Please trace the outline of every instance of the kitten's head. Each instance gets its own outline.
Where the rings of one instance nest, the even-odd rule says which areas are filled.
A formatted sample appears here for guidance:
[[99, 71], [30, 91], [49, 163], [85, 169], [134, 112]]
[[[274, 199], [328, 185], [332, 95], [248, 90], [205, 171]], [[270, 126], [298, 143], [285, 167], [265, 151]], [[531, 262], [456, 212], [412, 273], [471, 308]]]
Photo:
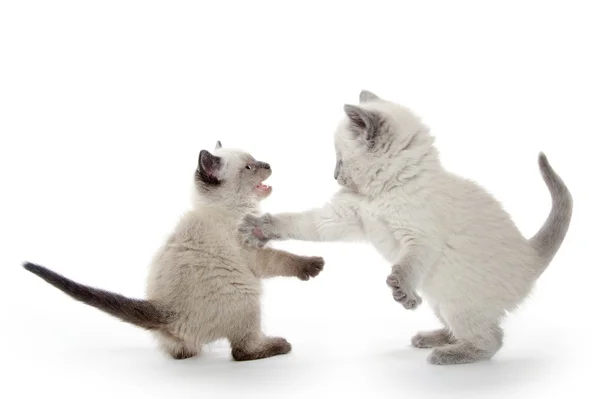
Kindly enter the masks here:
[[218, 141], [213, 153], [206, 150], [200, 151], [197, 167], [195, 173], [194, 180], [197, 194], [204, 199], [214, 202], [220, 202], [231, 206], [254, 205], [271, 194], [273, 188], [263, 183], [272, 173], [269, 163], [257, 161], [249, 154], [242, 151], [222, 148], [222, 144]]
[[414, 113], [404, 107], [382, 99], [369, 91], [361, 91], [358, 105], [344, 105], [345, 116], [337, 128], [335, 135], [335, 144], [337, 159], [334, 176], [340, 185], [350, 190], [367, 195], [383, 190], [389, 181], [396, 178], [409, 167], [414, 167], [422, 156], [430, 150], [433, 140], [426, 127]]

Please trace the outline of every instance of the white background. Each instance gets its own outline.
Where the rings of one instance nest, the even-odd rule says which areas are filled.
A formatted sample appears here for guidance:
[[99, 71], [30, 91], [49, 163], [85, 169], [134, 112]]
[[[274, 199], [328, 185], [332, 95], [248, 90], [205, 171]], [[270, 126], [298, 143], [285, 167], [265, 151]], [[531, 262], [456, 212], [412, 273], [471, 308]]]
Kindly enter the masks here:
[[[1, 397], [105, 398], [110, 397], [212, 398], [217, 397], [372, 397], [417, 398], [598, 397], [598, 261], [596, 253], [599, 217], [597, 139], [600, 132], [599, 12], [593, 2], [346, 2], [286, 2], [24, 1], [0, 2], [0, 173], [2, 190], [0, 212]], [[415, 109], [432, 129], [446, 167], [480, 182], [501, 200], [526, 236], [538, 231], [550, 208], [550, 197], [537, 169], [537, 151], [544, 150], [575, 196], [575, 212], [567, 239], [530, 300], [506, 321], [506, 345], [491, 362], [462, 366], [431, 366], [425, 362], [428, 351], [409, 348], [410, 337], [417, 331], [438, 326], [426, 304], [412, 313], [393, 301], [385, 282], [390, 267], [367, 245], [281, 243], [276, 246], [300, 253], [326, 257], [325, 272], [310, 282], [280, 278], [265, 282], [264, 325], [267, 333], [285, 336], [294, 346], [291, 354], [257, 362], [233, 363], [226, 343], [216, 343], [199, 358], [174, 362], [156, 349], [148, 333], [74, 301], [19, 267], [22, 260], [36, 261], [79, 281], [136, 297], [143, 297], [147, 262], [189, 203], [192, 176], [200, 148], [212, 149], [217, 139], [230, 147], [243, 148], [272, 165], [274, 192], [264, 205], [267, 211], [300, 210], [322, 204], [335, 191], [333, 133], [344, 103], [356, 103], [362, 88]]]

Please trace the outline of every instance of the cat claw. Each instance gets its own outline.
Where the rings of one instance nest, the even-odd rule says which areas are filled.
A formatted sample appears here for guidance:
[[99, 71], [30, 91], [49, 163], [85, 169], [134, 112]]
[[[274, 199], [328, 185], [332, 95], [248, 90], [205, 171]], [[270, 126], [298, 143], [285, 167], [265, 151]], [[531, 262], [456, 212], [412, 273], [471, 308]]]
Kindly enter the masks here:
[[411, 310], [416, 309], [422, 302], [421, 297], [412, 290], [405, 288], [403, 283], [397, 277], [393, 275], [389, 275], [386, 281], [387, 285], [392, 289], [392, 295], [395, 300], [403, 305], [406, 309]]

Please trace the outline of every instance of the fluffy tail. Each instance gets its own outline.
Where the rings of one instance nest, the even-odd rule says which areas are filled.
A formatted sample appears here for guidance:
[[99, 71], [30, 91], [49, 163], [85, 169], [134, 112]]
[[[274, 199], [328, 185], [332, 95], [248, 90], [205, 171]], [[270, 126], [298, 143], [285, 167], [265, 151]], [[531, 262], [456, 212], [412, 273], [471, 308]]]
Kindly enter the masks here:
[[32, 263], [26, 262], [23, 267], [73, 298], [77, 300], [101, 310], [118, 318], [124, 321], [138, 326], [150, 330], [158, 329], [168, 322], [167, 314], [156, 307], [151, 301], [127, 298], [127, 297], [114, 293], [80, 284], [69, 279], [44, 267]]
[[552, 199], [552, 208], [550, 213], [544, 224], [541, 228], [529, 241], [542, 259], [542, 263], [538, 275], [543, 273], [559, 249], [565, 237], [569, 227], [572, 214], [573, 202], [571, 194], [563, 181], [556, 173], [550, 165], [544, 153], [540, 153], [538, 160], [540, 170], [543, 178], [550, 192]]

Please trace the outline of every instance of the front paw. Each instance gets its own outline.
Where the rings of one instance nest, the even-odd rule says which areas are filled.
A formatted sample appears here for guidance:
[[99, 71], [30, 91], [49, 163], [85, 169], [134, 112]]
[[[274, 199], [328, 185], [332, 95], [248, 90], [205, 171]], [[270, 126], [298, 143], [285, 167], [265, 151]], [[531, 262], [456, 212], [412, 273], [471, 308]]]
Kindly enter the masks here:
[[393, 274], [390, 274], [387, 278], [386, 283], [392, 290], [393, 299], [402, 304], [405, 308], [410, 310], [415, 309], [422, 303], [421, 297], [411, 288], [404, 283], [405, 282]]
[[310, 279], [312, 277], [316, 277], [323, 269], [325, 263], [323, 258], [319, 257], [303, 257], [303, 262], [299, 265], [298, 278], [305, 281]]
[[278, 236], [274, 233], [270, 215], [266, 214], [261, 216], [256, 216], [251, 214], [247, 214], [238, 227], [238, 231], [242, 234], [242, 238], [244, 243], [259, 247], [263, 247], [270, 239], [278, 238]]

